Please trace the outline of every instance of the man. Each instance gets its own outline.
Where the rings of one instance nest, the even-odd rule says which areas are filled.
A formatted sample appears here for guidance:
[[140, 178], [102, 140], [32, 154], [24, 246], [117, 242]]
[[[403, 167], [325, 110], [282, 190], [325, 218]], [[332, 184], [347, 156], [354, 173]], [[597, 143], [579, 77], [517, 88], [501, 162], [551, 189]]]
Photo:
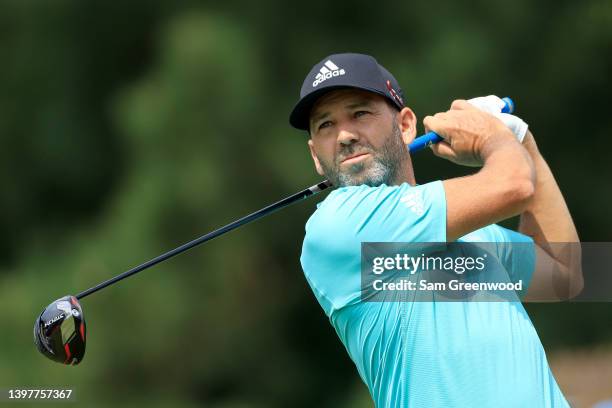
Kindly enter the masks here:
[[[520, 296], [525, 300], [554, 301], [574, 297], [583, 287], [578, 254], [558, 249], [549, 242], [580, 242], [560, 190], [524, 122], [512, 115], [501, 116], [519, 135], [515, 135], [502, 121], [462, 100], [455, 100], [448, 111], [424, 118], [425, 129], [438, 133], [445, 140], [431, 147], [435, 155], [458, 164], [483, 167], [473, 175], [417, 185], [409, 152], [405, 147], [416, 137], [417, 117], [404, 102], [404, 96], [396, 79], [371, 56], [356, 54], [334, 54], [314, 66], [303, 82], [300, 99], [290, 116], [290, 124], [309, 133], [308, 146], [318, 174], [326, 176], [337, 188], [320, 204], [307, 223], [301, 261], [307, 281], [355, 364], [377, 407], [463, 406], [468, 407], [562, 407], [568, 406], [550, 370], [540, 340], [521, 302], [366, 302], [361, 300], [361, 242], [441, 242], [462, 241], [531, 243], [527, 245], [504, 246], [497, 262], [513, 281], [522, 280], [526, 284]], [[519, 233], [492, 224], [521, 213]]]

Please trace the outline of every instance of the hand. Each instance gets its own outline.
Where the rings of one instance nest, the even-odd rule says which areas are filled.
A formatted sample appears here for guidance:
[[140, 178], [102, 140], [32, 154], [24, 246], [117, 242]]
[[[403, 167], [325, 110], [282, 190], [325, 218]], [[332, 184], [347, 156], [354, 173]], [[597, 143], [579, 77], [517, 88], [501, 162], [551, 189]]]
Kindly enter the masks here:
[[435, 155], [461, 165], [470, 166], [482, 166], [486, 155], [500, 143], [511, 141], [516, 143], [516, 138], [503, 122], [491, 115], [476, 108], [465, 100], [455, 100], [448, 111], [425, 117], [423, 121], [427, 132], [432, 130], [441, 136], [445, 140], [430, 146]]
[[503, 100], [493, 94], [488, 96], [473, 98], [467, 101], [470, 104], [481, 110], [491, 114], [501, 120], [515, 135], [521, 144], [529, 127], [523, 120], [517, 116], [501, 112], [505, 104]]

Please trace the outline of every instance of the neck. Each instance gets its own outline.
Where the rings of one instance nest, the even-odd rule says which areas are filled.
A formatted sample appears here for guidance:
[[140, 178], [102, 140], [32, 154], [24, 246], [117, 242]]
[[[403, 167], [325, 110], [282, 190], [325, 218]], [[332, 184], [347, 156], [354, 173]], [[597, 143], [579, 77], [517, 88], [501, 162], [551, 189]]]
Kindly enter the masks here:
[[393, 185], [399, 185], [403, 183], [407, 183], [415, 187], [416, 183], [414, 171], [411, 159], [412, 158], [408, 155], [406, 159], [403, 162], [402, 166], [399, 171], [395, 181], [394, 180]]

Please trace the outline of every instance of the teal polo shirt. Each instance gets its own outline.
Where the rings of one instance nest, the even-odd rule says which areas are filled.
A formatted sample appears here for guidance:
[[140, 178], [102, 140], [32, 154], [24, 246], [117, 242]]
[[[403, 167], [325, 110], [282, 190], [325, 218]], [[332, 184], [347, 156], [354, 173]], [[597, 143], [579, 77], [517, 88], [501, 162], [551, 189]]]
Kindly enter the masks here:
[[[329, 194], [307, 221], [301, 257], [301, 263], [306, 279], [365, 383], [377, 407], [569, 407], [550, 370], [545, 353], [536, 331], [520, 300], [504, 302], [361, 302], [361, 242], [446, 242], [446, 201], [442, 181], [415, 186], [404, 183], [398, 186], [356, 186], [339, 188]], [[521, 278], [527, 287], [535, 267], [535, 253], [533, 245], [500, 245], [495, 262], [507, 272], [508, 279], [515, 282]], [[491, 242], [532, 242], [529, 237], [496, 225], [491, 225], [464, 236], [458, 241]]]

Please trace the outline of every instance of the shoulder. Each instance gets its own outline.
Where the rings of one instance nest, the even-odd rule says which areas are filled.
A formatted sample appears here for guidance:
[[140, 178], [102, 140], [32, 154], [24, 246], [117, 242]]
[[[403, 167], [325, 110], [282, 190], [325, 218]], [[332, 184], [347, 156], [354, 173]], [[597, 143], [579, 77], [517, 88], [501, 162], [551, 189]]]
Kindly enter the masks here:
[[379, 209], [386, 205], [395, 206], [400, 205], [418, 215], [424, 211], [424, 207], [427, 202], [432, 200], [437, 202], [444, 201], [442, 181], [436, 181], [427, 184], [414, 186], [407, 183], [391, 186], [383, 185], [375, 187], [363, 185], [338, 188], [331, 193], [318, 207], [310, 220], [331, 217], [336, 218], [339, 214], [352, 215], [357, 215]]
[[431, 228], [432, 232], [445, 228], [445, 216], [446, 206], [443, 186], [441, 180], [422, 185], [412, 186], [406, 183], [394, 186], [381, 185], [376, 187], [363, 186], [343, 187], [334, 191], [321, 203], [306, 224], [306, 238], [334, 237], [339, 238], [346, 233], [348, 238], [359, 237], [361, 241], [370, 241], [398, 239], [416, 239], [421, 235], [420, 230], [426, 230], [434, 220], [443, 224], [440, 228]]

